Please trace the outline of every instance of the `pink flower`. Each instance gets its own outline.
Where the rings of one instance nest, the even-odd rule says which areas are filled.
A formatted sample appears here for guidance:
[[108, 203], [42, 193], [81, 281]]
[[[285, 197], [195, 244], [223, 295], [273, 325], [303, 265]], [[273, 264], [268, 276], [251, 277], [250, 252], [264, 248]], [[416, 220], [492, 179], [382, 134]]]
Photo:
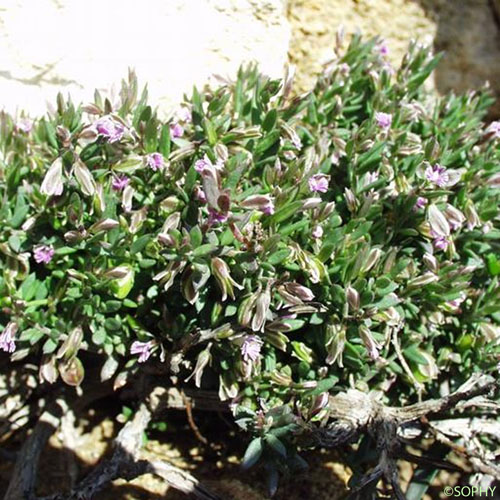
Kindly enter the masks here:
[[258, 360], [260, 356], [261, 349], [263, 342], [258, 336], [254, 335], [247, 335], [245, 338], [241, 347], [241, 352], [244, 360], [247, 361], [254, 362]]
[[125, 128], [123, 124], [115, 120], [111, 116], [107, 115], [108, 116], [104, 116], [95, 122], [95, 127], [98, 133], [107, 139], [109, 143], [113, 143], [121, 140], [125, 132]]
[[155, 152], [155, 153], [148, 154], [146, 157], [146, 165], [149, 167], [154, 171], [156, 171], [164, 166], [164, 156], [159, 153]]
[[32, 129], [33, 125], [33, 121], [29, 119], [25, 118], [24, 118], [20, 120], [19, 121], [16, 126], [18, 130], [19, 130], [24, 133], [28, 134]]
[[312, 233], [313, 238], [318, 239], [322, 237], [324, 232], [322, 227], [320, 225], [316, 225], [313, 230]]
[[492, 137], [496, 138], [500, 138], [500, 121], [494, 121], [490, 123], [490, 125], [486, 128], [485, 133], [488, 134], [492, 134]]
[[48, 264], [52, 259], [54, 254], [54, 250], [52, 246], [42, 245], [38, 246], [34, 249], [34, 258], [37, 263], [41, 263]]
[[172, 138], [178, 138], [182, 136], [184, 132], [184, 130], [182, 126], [178, 123], [176, 123], [170, 125], [170, 134]]
[[142, 363], [148, 360], [151, 355], [151, 350], [154, 344], [154, 341], [142, 342], [138, 341], [134, 341], [132, 345], [130, 350], [131, 354], [138, 354], [139, 356], [138, 362]]
[[425, 171], [425, 176], [428, 181], [435, 184], [439, 187], [444, 187], [448, 184], [449, 180], [449, 175], [447, 172], [445, 167], [438, 164], [433, 165], [435, 166], [428, 166]]
[[206, 195], [202, 188], [198, 186], [196, 186], [194, 190], [194, 195], [195, 199], [201, 203], [206, 203], [207, 201]]
[[215, 223], [221, 223], [226, 222], [228, 218], [227, 214], [222, 213], [215, 210], [209, 207], [208, 209], [209, 215], [208, 221], [209, 225], [213, 225]]
[[312, 192], [320, 192], [324, 193], [328, 191], [330, 176], [323, 174], [315, 174], [309, 178], [308, 182], [309, 188]]
[[391, 127], [392, 121], [392, 115], [387, 113], [381, 112], [376, 112], [375, 115], [375, 119], [377, 123], [377, 124], [380, 128], [387, 129]]
[[130, 180], [129, 178], [123, 175], [115, 177], [114, 177], [112, 181], [112, 188], [117, 191], [121, 191], [122, 190], [129, 184]]
[[223, 161], [219, 159], [214, 165], [206, 154], [205, 154], [203, 158], [196, 161], [194, 167], [197, 172], [201, 174], [205, 169], [210, 169], [221, 170], [225, 166], [224, 165]]
[[17, 324], [10, 322], [8, 324], [0, 335], [0, 350], [10, 353], [14, 352], [16, 348], [15, 341], [15, 334], [18, 328]]
[[418, 197], [416, 202], [414, 206], [414, 210], [417, 210], [422, 209], [428, 204], [428, 200], [426, 198], [422, 197]]

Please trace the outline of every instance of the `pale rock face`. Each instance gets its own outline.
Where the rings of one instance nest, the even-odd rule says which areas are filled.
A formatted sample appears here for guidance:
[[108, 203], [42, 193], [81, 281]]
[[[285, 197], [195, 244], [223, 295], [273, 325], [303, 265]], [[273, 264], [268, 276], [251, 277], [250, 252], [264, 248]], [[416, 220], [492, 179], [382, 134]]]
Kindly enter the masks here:
[[134, 68], [142, 85], [147, 83], [151, 102], [158, 104], [164, 113], [173, 107], [194, 84], [201, 86], [215, 74], [234, 77], [241, 63], [257, 61], [263, 73], [281, 78], [289, 47], [290, 29], [284, 13], [284, 0], [149, 0], [145, 2], [130, 0], [4, 0], [0, 6], [0, 107], [12, 113], [23, 109], [33, 116], [45, 113], [48, 102], [54, 103], [57, 92], [70, 93], [76, 102], [91, 101], [94, 89], [107, 90], [113, 87], [118, 90], [120, 81], [125, 78], [129, 67]]

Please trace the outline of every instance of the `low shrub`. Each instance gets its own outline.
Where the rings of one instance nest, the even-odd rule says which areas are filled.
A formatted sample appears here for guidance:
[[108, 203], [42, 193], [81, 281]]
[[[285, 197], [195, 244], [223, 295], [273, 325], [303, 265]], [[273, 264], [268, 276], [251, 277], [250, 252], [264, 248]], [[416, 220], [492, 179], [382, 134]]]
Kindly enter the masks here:
[[483, 91], [437, 98], [423, 87], [438, 59], [426, 48], [413, 44], [397, 70], [385, 59], [386, 47], [377, 40], [364, 43], [356, 36], [326, 69], [312, 92], [291, 98], [291, 75], [282, 82], [266, 78], [254, 67], [241, 69], [235, 82], [192, 94], [169, 120], [160, 120], [131, 73], [114, 103], [96, 93], [93, 104], [78, 107], [59, 96], [56, 108], [33, 122], [1, 114], [0, 163], [0, 348], [10, 354], [10, 363], [39, 363], [40, 382], [80, 385], [87, 368], [100, 362], [102, 382], [114, 377], [115, 389], [132, 383], [145, 369], [171, 375], [174, 383], [217, 391], [221, 400], [230, 402], [238, 423], [253, 436], [243, 464], [248, 467], [259, 460], [267, 466], [272, 490], [280, 473], [303, 465], [296, 452], [302, 430], [328, 428], [331, 395], [351, 390], [376, 395], [384, 405], [399, 406], [451, 394], [477, 373], [497, 375], [499, 362], [500, 308], [499, 274], [500, 122], [483, 123], [491, 98]]

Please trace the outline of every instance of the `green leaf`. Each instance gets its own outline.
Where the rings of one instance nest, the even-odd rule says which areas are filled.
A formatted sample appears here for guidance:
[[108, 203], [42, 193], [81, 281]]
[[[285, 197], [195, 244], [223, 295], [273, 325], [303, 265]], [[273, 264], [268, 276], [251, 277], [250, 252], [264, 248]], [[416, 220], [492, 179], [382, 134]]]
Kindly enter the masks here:
[[267, 263], [271, 265], [276, 265], [284, 261], [288, 258], [291, 253], [291, 250], [287, 248], [286, 248], [279, 250], [270, 255], [266, 260]]
[[416, 345], [412, 345], [402, 350], [404, 354], [409, 360], [410, 360], [417, 364], [424, 365], [428, 365], [428, 361], [420, 352], [417, 346]]
[[206, 255], [217, 250], [217, 247], [211, 244], [204, 244], [195, 249], [192, 253], [194, 257], [198, 257]]
[[107, 318], [105, 321], [104, 325], [107, 330], [114, 331], [120, 330], [122, 327], [121, 322], [114, 318]]
[[147, 244], [151, 239], [153, 237], [149, 234], [148, 234], [141, 236], [134, 241], [131, 246], [130, 249], [131, 254], [135, 254], [141, 252]]
[[29, 206], [26, 202], [24, 197], [19, 190], [18, 193], [14, 213], [10, 221], [10, 226], [13, 228], [18, 228], [24, 221], [26, 216], [29, 211]]
[[275, 435], [271, 434], [266, 434], [265, 439], [266, 443], [277, 453], [283, 457], [286, 458], [287, 454], [287, 451], [285, 446]]
[[166, 158], [170, 155], [171, 145], [170, 128], [168, 124], [164, 124], [161, 129], [160, 139], [158, 147], [160, 153]]
[[102, 345], [105, 341], [107, 337], [106, 329], [102, 328], [98, 328], [93, 332], [92, 337], [92, 342], [96, 345]]
[[308, 394], [312, 396], [316, 396], [322, 394], [322, 393], [327, 392], [335, 386], [339, 380], [337, 376], [332, 376], [328, 377], [328, 378], [320, 380], [317, 385], [314, 389], [308, 392]]
[[287, 204], [281, 208], [273, 215], [270, 218], [271, 223], [277, 224], [286, 220], [296, 214], [303, 205], [303, 201], [298, 200]]
[[277, 111], [274, 107], [266, 115], [263, 121], [262, 125], [262, 129], [266, 132], [270, 132], [274, 127], [276, 123], [277, 119]]
[[258, 437], [252, 440], [246, 450], [243, 458], [241, 466], [243, 470], [247, 470], [257, 463], [261, 456], [263, 451], [263, 443], [262, 438]]

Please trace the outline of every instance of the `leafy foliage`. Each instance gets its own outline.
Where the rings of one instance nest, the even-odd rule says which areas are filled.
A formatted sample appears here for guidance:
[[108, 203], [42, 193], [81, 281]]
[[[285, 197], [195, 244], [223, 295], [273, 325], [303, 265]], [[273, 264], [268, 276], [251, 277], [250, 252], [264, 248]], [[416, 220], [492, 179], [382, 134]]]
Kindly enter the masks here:
[[[170, 120], [160, 120], [131, 73], [115, 104], [96, 93], [94, 103], [80, 108], [59, 97], [56, 109], [27, 130], [5, 113], [0, 118], [0, 306], [1, 344], [13, 361], [38, 359], [41, 379], [53, 384], [59, 375], [67, 384], [81, 384], [88, 352], [100, 356], [103, 380], [114, 377], [119, 388], [146, 363], [162, 365], [192, 336], [198, 341], [177, 366], [181, 380], [218, 391], [222, 400], [234, 399], [240, 406], [237, 422], [255, 435], [244, 458], [247, 467], [260, 460], [282, 464], [282, 470], [304, 466], [286, 436], [298, 431], [302, 422], [321, 421], [328, 409], [327, 393], [352, 388], [382, 391], [388, 404], [400, 405], [458, 387], [475, 372], [494, 373], [498, 366], [500, 329], [499, 259], [500, 131], [482, 124], [491, 98], [480, 92], [435, 99], [422, 86], [437, 62], [428, 49], [413, 45], [397, 71], [388, 65], [375, 40], [365, 43], [355, 36], [346, 51], [324, 71], [312, 93], [294, 98], [289, 97], [290, 83], [267, 79], [253, 67], [239, 70], [236, 82], [194, 94]], [[276, 483], [276, 470], [270, 467], [270, 486]]]

